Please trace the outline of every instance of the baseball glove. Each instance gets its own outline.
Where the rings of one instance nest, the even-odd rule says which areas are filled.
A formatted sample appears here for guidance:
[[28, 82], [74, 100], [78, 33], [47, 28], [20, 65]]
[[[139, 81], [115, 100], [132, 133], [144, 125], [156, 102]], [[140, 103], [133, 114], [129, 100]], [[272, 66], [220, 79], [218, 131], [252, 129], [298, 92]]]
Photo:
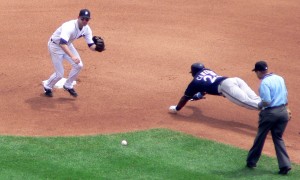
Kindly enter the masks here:
[[104, 41], [100, 36], [93, 36], [92, 40], [93, 40], [96, 46], [95, 50], [99, 52], [101, 52], [105, 50], [105, 46]]

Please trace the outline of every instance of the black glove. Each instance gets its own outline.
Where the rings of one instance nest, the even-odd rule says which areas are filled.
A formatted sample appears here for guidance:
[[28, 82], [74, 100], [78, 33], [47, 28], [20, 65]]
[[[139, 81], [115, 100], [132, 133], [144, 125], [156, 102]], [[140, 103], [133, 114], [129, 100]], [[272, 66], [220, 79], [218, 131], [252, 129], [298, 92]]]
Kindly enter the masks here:
[[93, 40], [96, 46], [95, 50], [99, 52], [101, 52], [105, 50], [105, 46], [104, 41], [100, 36], [93, 36], [92, 40]]

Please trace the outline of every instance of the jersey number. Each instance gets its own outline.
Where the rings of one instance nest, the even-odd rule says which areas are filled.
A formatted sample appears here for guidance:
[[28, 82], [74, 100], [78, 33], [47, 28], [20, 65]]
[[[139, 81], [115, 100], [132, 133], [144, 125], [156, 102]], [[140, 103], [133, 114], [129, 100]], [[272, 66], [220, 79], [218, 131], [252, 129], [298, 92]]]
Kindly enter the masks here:
[[202, 80], [206, 82], [207, 81], [211, 81], [209, 82], [214, 83], [217, 78], [219, 77], [221, 76], [219, 76], [212, 71], [208, 70], [205, 70], [199, 74], [196, 79], [198, 80]]

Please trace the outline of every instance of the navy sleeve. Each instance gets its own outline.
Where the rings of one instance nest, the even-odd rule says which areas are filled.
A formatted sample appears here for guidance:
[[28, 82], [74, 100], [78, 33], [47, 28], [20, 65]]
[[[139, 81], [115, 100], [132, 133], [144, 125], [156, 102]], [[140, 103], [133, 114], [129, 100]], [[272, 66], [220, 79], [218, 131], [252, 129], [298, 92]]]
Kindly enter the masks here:
[[67, 44], [67, 41], [62, 38], [61, 37], [59, 45], [60, 44]]
[[194, 95], [195, 94], [201, 91], [198, 91], [201, 89], [198, 89], [202, 87], [201, 86], [198, 81], [193, 80], [188, 86], [184, 94], [185, 94], [186, 97], [192, 98]]

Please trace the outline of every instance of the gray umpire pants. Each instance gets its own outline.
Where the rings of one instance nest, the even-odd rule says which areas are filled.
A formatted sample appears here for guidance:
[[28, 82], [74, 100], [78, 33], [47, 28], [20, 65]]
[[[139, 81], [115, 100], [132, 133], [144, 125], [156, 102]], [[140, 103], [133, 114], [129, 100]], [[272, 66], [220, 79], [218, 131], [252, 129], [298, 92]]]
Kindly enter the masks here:
[[291, 163], [288, 155], [286, 149], [285, 144], [282, 138], [284, 132], [286, 128], [288, 121], [288, 115], [287, 110], [285, 106], [280, 106], [282, 107], [278, 107], [269, 109], [262, 110], [259, 114], [259, 122], [258, 131], [253, 145], [248, 154], [247, 161], [247, 163], [252, 164], [256, 164], [258, 161], [261, 155], [265, 141], [265, 140], [270, 130], [275, 148], [275, 149], [278, 162], [279, 168], [287, 167], [291, 167]]

